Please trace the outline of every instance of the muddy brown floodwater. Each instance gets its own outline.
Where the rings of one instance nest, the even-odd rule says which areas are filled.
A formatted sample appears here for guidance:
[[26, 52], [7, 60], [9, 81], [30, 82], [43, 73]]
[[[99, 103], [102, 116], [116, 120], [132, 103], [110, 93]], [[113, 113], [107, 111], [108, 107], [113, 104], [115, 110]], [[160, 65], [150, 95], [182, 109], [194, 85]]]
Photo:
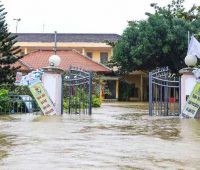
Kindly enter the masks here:
[[134, 105], [128, 104], [116, 103], [114, 104], [104, 104], [100, 109], [94, 109], [92, 117], [85, 115], [66, 115], [55, 117], [43, 117], [29, 114], [25, 115], [13, 115], [14, 119], [0, 119], [0, 170], [54, 170], [77, 169], [150, 169], [200, 169], [200, 121], [188, 119], [186, 120], [175, 117], [149, 117], [145, 105]]

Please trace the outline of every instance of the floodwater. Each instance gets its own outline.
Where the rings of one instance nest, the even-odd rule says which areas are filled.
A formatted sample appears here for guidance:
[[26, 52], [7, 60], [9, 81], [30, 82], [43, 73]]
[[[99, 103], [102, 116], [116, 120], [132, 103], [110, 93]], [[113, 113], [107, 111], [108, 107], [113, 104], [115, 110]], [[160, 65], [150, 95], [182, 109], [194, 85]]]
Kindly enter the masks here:
[[200, 121], [196, 120], [183, 119], [181, 120], [177, 117], [149, 117], [148, 112], [143, 105], [137, 107], [130, 105], [115, 103], [117, 104], [104, 104], [101, 108], [92, 110], [94, 113], [91, 117], [86, 115], [66, 115], [55, 117], [47, 117], [28, 114], [26, 115], [13, 115], [17, 119], [4, 118], [0, 118], [0, 170], [54, 170], [77, 169], [144, 169], [200, 169]]

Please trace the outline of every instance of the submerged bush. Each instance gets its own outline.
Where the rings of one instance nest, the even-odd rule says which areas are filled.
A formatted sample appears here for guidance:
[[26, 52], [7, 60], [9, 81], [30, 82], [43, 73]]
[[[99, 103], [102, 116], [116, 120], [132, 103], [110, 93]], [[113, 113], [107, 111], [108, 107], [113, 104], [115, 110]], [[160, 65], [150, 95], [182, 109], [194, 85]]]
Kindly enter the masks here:
[[66, 111], [69, 107], [69, 100], [65, 100], [67, 99], [63, 100], [63, 110]]
[[101, 100], [99, 96], [93, 95], [92, 98], [92, 107], [100, 107], [101, 105]]
[[[75, 109], [77, 108], [77, 109], [79, 108], [84, 109], [88, 108], [88, 104], [84, 104], [86, 103], [80, 98], [78, 97], [80, 96], [72, 96], [70, 100], [71, 100], [71, 107]], [[97, 95], [92, 95], [92, 107], [100, 107], [102, 102], [101, 101], [100, 97], [96, 96]], [[66, 111], [69, 107], [69, 98], [66, 99], [66, 97], [63, 101], [63, 109]], [[88, 97], [85, 97], [84, 100], [88, 101]]]
[[33, 97], [31, 92], [28, 86], [16, 86], [14, 90], [11, 92], [10, 93], [10, 94], [19, 95], [28, 95], [32, 97]]
[[9, 91], [6, 89], [0, 89], [0, 113], [4, 113], [8, 111], [9, 109], [10, 100], [9, 95], [8, 97]]

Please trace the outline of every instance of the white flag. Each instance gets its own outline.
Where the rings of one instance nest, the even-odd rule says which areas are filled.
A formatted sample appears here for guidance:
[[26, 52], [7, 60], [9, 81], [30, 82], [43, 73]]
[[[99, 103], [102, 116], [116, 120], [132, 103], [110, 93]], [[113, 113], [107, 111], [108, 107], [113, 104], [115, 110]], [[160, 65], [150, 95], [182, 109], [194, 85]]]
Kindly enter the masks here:
[[189, 44], [187, 55], [191, 55], [196, 56], [199, 58], [200, 58], [200, 44], [194, 36], [192, 36]]

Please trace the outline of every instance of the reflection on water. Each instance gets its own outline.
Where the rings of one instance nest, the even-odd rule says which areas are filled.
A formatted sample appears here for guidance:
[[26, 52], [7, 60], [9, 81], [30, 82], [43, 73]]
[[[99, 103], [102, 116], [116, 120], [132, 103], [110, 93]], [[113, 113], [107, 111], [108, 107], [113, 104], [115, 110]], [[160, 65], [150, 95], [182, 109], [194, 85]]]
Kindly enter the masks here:
[[0, 132], [0, 160], [4, 158], [8, 155], [8, 151], [7, 150], [12, 146], [13, 146], [12, 142], [11, 141], [12, 138], [15, 138], [15, 136], [8, 135], [2, 134]]
[[149, 117], [147, 111], [137, 107], [137, 109], [129, 105], [126, 107], [125, 105], [121, 106], [106, 104], [102, 108], [93, 110], [94, 114], [91, 117], [86, 115], [64, 115], [61, 117], [53, 117], [30, 115], [13, 115], [17, 120], [0, 120], [0, 169], [18, 170], [37, 169], [59, 170], [75, 168], [76, 169], [167, 169], [200, 169], [200, 121], [196, 120], [181, 120], [176, 117]]
[[1, 147], [0, 152], [0, 160], [5, 157], [6, 157], [7, 153], [4, 149], [3, 151], [3, 147], [7, 144], [7, 140], [6, 140], [4, 135], [0, 134], [0, 149]]

